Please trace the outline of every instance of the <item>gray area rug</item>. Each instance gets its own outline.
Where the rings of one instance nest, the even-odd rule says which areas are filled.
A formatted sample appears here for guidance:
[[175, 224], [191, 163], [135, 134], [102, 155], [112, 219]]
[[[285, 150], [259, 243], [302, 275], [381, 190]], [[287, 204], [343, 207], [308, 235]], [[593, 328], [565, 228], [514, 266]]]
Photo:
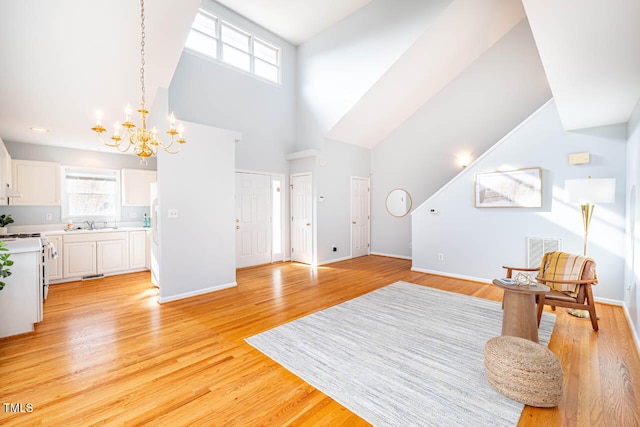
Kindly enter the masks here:
[[[495, 392], [484, 376], [484, 345], [490, 338], [501, 335], [502, 308], [500, 303], [402, 282], [396, 283], [248, 338], [247, 342], [313, 386], [376, 426], [516, 426], [524, 406]], [[540, 343], [547, 345], [555, 322], [555, 315], [543, 313], [539, 334]]]

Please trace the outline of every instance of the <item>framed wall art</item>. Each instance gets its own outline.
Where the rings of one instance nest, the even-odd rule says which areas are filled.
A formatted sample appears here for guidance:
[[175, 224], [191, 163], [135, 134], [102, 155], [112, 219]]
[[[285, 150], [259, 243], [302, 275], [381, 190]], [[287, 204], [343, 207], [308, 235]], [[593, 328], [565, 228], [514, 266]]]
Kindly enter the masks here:
[[478, 208], [494, 208], [517, 207], [521, 208], [542, 206], [542, 193], [541, 168], [537, 167], [507, 171], [500, 171], [485, 173], [476, 173], [475, 179], [474, 206]]

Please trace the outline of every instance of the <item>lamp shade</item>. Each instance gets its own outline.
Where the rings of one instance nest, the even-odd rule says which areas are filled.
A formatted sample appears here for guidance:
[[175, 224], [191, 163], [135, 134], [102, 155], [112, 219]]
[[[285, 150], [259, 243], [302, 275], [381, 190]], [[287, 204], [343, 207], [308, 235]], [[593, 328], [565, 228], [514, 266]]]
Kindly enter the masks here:
[[565, 192], [568, 203], [591, 203], [593, 204], [610, 203], [615, 203], [615, 178], [607, 178], [605, 179], [571, 179], [565, 181]]

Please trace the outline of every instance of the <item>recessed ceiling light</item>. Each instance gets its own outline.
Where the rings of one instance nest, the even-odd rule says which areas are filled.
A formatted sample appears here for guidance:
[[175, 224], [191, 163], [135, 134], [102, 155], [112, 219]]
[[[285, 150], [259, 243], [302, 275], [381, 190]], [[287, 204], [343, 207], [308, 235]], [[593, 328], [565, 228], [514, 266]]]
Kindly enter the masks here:
[[29, 129], [35, 132], [43, 132], [45, 133], [50, 131], [47, 129], [35, 127], [32, 127]]

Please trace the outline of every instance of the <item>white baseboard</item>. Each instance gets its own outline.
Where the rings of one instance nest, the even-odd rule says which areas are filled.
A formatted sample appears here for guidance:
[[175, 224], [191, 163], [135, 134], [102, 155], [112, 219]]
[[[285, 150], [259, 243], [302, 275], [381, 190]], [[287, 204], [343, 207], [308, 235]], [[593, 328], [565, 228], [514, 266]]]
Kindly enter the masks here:
[[485, 283], [492, 283], [492, 280], [488, 279], [469, 276], [440, 271], [425, 269], [414, 267], [410, 270], [418, 272], [425, 273], [454, 278]]
[[352, 259], [350, 256], [346, 256], [348, 257], [344, 257], [327, 260], [323, 261], [318, 263], [318, 266], [325, 265], [341, 261]]
[[636, 351], [637, 349], [639, 356], [640, 354], [640, 331], [637, 330], [634, 325], [627, 307], [626, 304], [622, 304], [623, 309], [626, 318], [631, 330], [632, 336], [636, 345]]
[[237, 282], [233, 282], [214, 286], [185, 293], [164, 297], [158, 296], [158, 302], [162, 304], [165, 303], [182, 299], [201, 295], [237, 286]]
[[606, 298], [594, 297], [594, 299], [596, 302], [617, 306], [624, 306], [624, 305], [623, 301]]
[[374, 255], [388, 257], [401, 259], [412, 260], [412, 257], [393, 254], [384, 253], [376, 252], [370, 252], [370, 255]]

